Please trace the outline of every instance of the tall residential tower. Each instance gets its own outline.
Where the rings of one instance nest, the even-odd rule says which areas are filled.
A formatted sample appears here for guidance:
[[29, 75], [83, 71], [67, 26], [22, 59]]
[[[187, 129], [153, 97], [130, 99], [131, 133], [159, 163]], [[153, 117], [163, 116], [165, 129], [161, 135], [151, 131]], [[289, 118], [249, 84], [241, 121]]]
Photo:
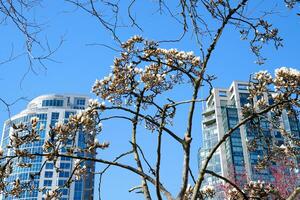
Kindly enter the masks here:
[[[2, 136], [1, 145], [4, 152], [4, 156], [8, 155], [12, 155], [11, 149], [6, 147], [10, 142], [10, 134], [12, 131], [12, 124], [20, 124], [18, 123], [28, 124], [33, 116], [39, 118], [38, 127], [43, 126], [45, 128], [39, 132], [40, 136], [40, 141], [23, 145], [21, 147], [31, 153], [43, 153], [43, 145], [48, 136], [49, 126], [53, 126], [58, 122], [66, 122], [70, 116], [86, 108], [88, 101], [88, 97], [81, 95], [44, 95], [36, 98], [30, 102], [25, 110], [5, 122]], [[56, 164], [59, 167], [60, 171], [55, 170], [52, 162], [47, 162], [41, 172], [39, 178], [34, 179], [34, 184], [36, 188], [41, 188], [45, 187], [44, 193], [49, 189], [53, 189], [64, 184], [70, 176], [73, 167], [73, 161], [69, 158], [63, 157], [65, 158], [60, 158]], [[85, 164], [87, 167], [87, 175], [80, 180], [72, 183], [70, 189], [61, 189], [62, 195], [61, 200], [92, 200], [93, 196], [94, 176], [90, 172], [94, 171], [95, 166], [93, 162], [86, 161]], [[45, 160], [45, 157], [37, 157], [34, 159], [30, 160], [32, 166], [28, 168], [23, 168], [16, 166], [13, 167], [13, 171], [7, 181], [9, 182], [19, 178], [21, 183], [30, 180], [30, 174], [38, 173]], [[9, 200], [13, 199], [28, 200], [38, 200], [43, 199], [43, 192], [38, 192], [38, 190], [34, 190], [32, 191], [25, 191], [18, 198], [8, 197], [0, 197], [0, 199], [4, 199]], [[80, 132], [78, 133], [75, 140], [75, 145], [81, 147], [85, 147], [84, 134]], [[79, 155], [82, 156], [94, 156], [92, 155]]]
[[[241, 121], [242, 117], [241, 109], [245, 104], [250, 103], [248, 97], [249, 97], [248, 82], [234, 81], [229, 88], [219, 89], [221, 88], [214, 88], [211, 95], [206, 104], [206, 107], [202, 114], [202, 132], [203, 140], [202, 147], [199, 152], [199, 164], [201, 165], [211, 150], [230, 128], [232, 128]], [[240, 182], [246, 181], [246, 175], [251, 180], [257, 180], [272, 181], [273, 179], [270, 169], [261, 170], [257, 170], [255, 166], [256, 166], [259, 156], [263, 156], [264, 147], [260, 147], [254, 151], [250, 151], [247, 147], [247, 140], [251, 140], [258, 131], [245, 124], [235, 131], [219, 148], [209, 163], [208, 169], [215, 172], [220, 175], [234, 179], [237, 183]], [[259, 131], [266, 137], [271, 137], [275, 139], [276, 143], [280, 146], [284, 141], [279, 131], [271, 127], [271, 124], [267, 120], [261, 119]], [[280, 122], [285, 129], [287, 131], [298, 137], [300, 136], [300, 126], [299, 121], [283, 112]], [[203, 185], [215, 185], [220, 183], [220, 179], [207, 175]], [[266, 93], [264, 99], [273, 100]], [[259, 99], [256, 98], [250, 101], [256, 101]]]

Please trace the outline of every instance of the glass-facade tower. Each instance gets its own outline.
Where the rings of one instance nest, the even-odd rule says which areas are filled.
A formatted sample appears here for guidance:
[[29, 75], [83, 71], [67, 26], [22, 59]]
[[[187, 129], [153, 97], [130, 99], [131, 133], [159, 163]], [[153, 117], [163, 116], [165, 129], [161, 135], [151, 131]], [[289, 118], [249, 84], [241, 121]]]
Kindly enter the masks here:
[[[243, 184], [248, 179], [255, 181], [258, 180], [272, 181], [273, 179], [271, 171], [269, 169], [257, 170], [256, 166], [259, 157], [263, 157], [265, 149], [264, 145], [260, 145], [257, 149], [250, 151], [247, 146], [247, 142], [255, 137], [255, 135], [261, 134], [266, 138], [275, 138], [278, 146], [284, 143], [283, 138], [278, 130], [272, 126], [266, 119], [260, 119], [259, 128], [254, 128], [249, 125], [251, 124], [245, 124], [235, 131], [217, 151], [214, 157], [209, 163], [208, 169], [233, 180], [238, 184]], [[201, 166], [208, 154], [215, 145], [224, 135], [229, 129], [234, 127], [242, 118], [242, 114], [241, 110], [244, 105], [248, 103], [252, 103], [249, 99], [248, 82], [234, 81], [229, 88], [214, 88], [210, 97], [207, 102], [204, 110], [202, 114], [202, 147], [199, 152], [199, 163]], [[298, 119], [283, 112], [282, 116], [279, 120], [285, 130], [296, 137], [300, 137], [300, 125]], [[221, 183], [220, 179], [207, 175], [203, 185], [215, 185]], [[272, 101], [270, 97], [266, 96], [265, 99]], [[251, 101], [255, 101], [259, 100], [259, 97], [251, 100]], [[267, 117], [271, 117], [272, 113], [268, 113]]]
[[[11, 149], [6, 147], [10, 142], [10, 134], [12, 131], [12, 125], [21, 123], [26, 124], [30, 123], [30, 119], [36, 116], [39, 120], [37, 126], [38, 130], [41, 126], [45, 127], [39, 132], [40, 137], [40, 141], [23, 145], [21, 147], [31, 153], [43, 153], [43, 145], [48, 136], [49, 127], [54, 125], [59, 122], [67, 122], [70, 116], [86, 108], [88, 101], [88, 97], [81, 95], [44, 95], [36, 98], [29, 103], [26, 109], [19, 114], [14, 116], [5, 122], [2, 135], [1, 146], [4, 152], [4, 156], [8, 155], [12, 155]], [[5, 199], [9, 200], [13, 199], [28, 200], [38, 200], [43, 199], [43, 193], [58, 186], [63, 186], [71, 175], [73, 166], [73, 162], [70, 158], [62, 157], [57, 161], [56, 165], [60, 170], [56, 171], [53, 162], [46, 162], [40, 173], [39, 177], [35, 176], [33, 183], [35, 187], [33, 188], [46, 188], [40, 192], [36, 189], [22, 192], [18, 198], [0, 196], [0, 199]], [[87, 166], [87, 175], [80, 180], [73, 183], [70, 188], [64, 188], [60, 191], [62, 194], [61, 200], [93, 200], [93, 191], [94, 179], [93, 172], [95, 167], [93, 162], [89, 161], [85, 161], [85, 165]], [[10, 182], [18, 178], [20, 179], [21, 183], [29, 181], [31, 174], [35, 174], [39, 172], [45, 161], [45, 157], [38, 157], [28, 160], [23, 160], [23, 162], [32, 164], [31, 167], [22, 168], [14, 165], [12, 174], [8, 177], [7, 181]], [[76, 137], [75, 145], [84, 148], [86, 144], [85, 143], [84, 134], [81, 131]], [[94, 156], [93, 154], [81, 153], [79, 156]], [[62, 149], [63, 154], [67, 149]]]

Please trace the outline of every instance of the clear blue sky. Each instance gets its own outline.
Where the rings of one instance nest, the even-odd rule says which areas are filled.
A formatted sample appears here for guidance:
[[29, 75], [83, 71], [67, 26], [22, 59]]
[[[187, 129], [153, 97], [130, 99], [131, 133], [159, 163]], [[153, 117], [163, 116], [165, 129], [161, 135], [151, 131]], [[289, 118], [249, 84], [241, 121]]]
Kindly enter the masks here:
[[[30, 99], [43, 94], [52, 93], [79, 93], [92, 95], [90, 91], [95, 79], [99, 79], [109, 73], [112, 62], [117, 53], [109, 49], [97, 46], [87, 46], [86, 44], [95, 42], [113, 45], [112, 37], [95, 19], [80, 10], [74, 10], [71, 6], [52, 1], [45, 1], [43, 7], [39, 8], [34, 12], [38, 20], [47, 23], [42, 37], [46, 36], [54, 47], [59, 41], [60, 36], [65, 35], [65, 41], [54, 57], [60, 63], [46, 62], [46, 70], [35, 64], [36, 75], [31, 72], [26, 76], [20, 88], [20, 83], [24, 74], [27, 70], [28, 64], [25, 57], [21, 57], [10, 63], [0, 66], [0, 97], [10, 103], [19, 97], [26, 97]], [[216, 87], [228, 87], [233, 80], [248, 80], [250, 74], [259, 70], [266, 69], [272, 72], [276, 67], [285, 66], [299, 68], [300, 64], [299, 54], [300, 34], [300, 17], [295, 16], [295, 12], [288, 12], [279, 0], [279, 8], [283, 13], [273, 18], [284, 39], [284, 47], [276, 51], [273, 47], [265, 49], [264, 54], [268, 59], [265, 65], [261, 66], [254, 64], [255, 57], [250, 52], [248, 43], [240, 40], [238, 32], [234, 29], [226, 30], [212, 57], [208, 70], [209, 74], [214, 74], [219, 78], [214, 82]], [[138, 8], [137, 21], [144, 28], [144, 32], [134, 29], [123, 28], [118, 32], [123, 41], [134, 34], [139, 34], [151, 39], [158, 40], [178, 37], [180, 33], [180, 27], [174, 21], [166, 20], [155, 11], [158, 7], [151, 7], [150, 0], [147, 7], [143, 2], [138, 2], [134, 9]], [[139, 178], [125, 171], [112, 168], [104, 178], [104, 184], [102, 188], [104, 192], [102, 196], [104, 200], [117, 199], [121, 196], [125, 199], [141, 199], [140, 194], [129, 194], [127, 189], [140, 184]], [[167, 137], [163, 144], [164, 150], [162, 167], [163, 180], [173, 193], [179, 189], [182, 161], [182, 153], [177, 144], [172, 144]], [[116, 120], [114, 123], [104, 124], [104, 132], [99, 139], [111, 142], [111, 148], [100, 153], [99, 157], [112, 158], [119, 153], [130, 148], [129, 141], [130, 133], [125, 131], [126, 125]], [[23, 37], [9, 21], [7, 25], [0, 25], [0, 59], [4, 59], [10, 55], [10, 48], [13, 43], [16, 54], [23, 50]], [[180, 43], [167, 44], [163, 47], [199, 52], [195, 39], [188, 34]], [[140, 140], [146, 147], [146, 152], [153, 162], [154, 145], [156, 147], [155, 134], [141, 132]], [[196, 144], [193, 150], [194, 168], [195, 172], [197, 168], [196, 153], [200, 146], [201, 132], [200, 116], [196, 121], [195, 129], [197, 133], [193, 140]], [[182, 135], [185, 124], [180, 123], [184, 118], [186, 109], [179, 110], [181, 116], [175, 123], [177, 132]], [[11, 108], [12, 114], [16, 114], [26, 107], [27, 101], [21, 101]], [[0, 118], [0, 129], [8, 116], [4, 106], [0, 104], [1, 113]], [[182, 100], [190, 98], [185, 88], [181, 87], [176, 92]], [[262, 4], [260, 8], [270, 6]], [[199, 105], [197, 115], [201, 112]]]

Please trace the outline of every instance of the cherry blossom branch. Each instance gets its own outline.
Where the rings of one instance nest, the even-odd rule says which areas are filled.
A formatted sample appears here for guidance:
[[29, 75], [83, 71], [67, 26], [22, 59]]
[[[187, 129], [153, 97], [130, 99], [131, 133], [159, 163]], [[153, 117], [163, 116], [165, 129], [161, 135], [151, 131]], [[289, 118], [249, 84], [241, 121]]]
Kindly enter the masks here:
[[[140, 152], [142, 157], [144, 161], [148, 167], [149, 168], [149, 172], [150, 172], [154, 175], [155, 175], [155, 171], [151, 166], [149, 162], [146, 158], [144, 153], [141, 147], [137, 144], [135, 144]], [[131, 141], [130, 143], [132, 144]]]
[[[133, 150], [134, 158], [136, 162], [138, 170], [143, 172], [143, 168], [139, 155], [136, 144], [137, 144], [137, 140], [136, 136], [137, 132], [137, 127], [138, 119], [140, 111], [141, 103], [141, 98], [140, 96], [137, 100], [136, 107], [136, 114], [133, 119], [132, 122], [132, 139], [131, 139]], [[146, 180], [142, 175], [142, 187], [144, 195], [147, 200], [151, 200], [151, 197], [148, 185]], [[141, 92], [141, 96], [143, 96], [143, 92]]]
[[188, 181], [188, 174], [190, 158], [190, 146], [192, 138], [191, 134], [192, 132], [193, 119], [195, 107], [195, 101], [197, 98], [198, 93], [200, 85], [200, 80], [202, 80], [200, 77], [196, 82], [194, 88], [194, 90], [188, 116], [188, 123], [186, 132], [184, 138], [183, 148], [184, 152], [184, 160], [182, 176], [182, 185], [179, 193], [177, 198], [183, 198], [184, 195], [187, 187]]
[[156, 171], [156, 192], [158, 200], [162, 200], [161, 194], [160, 193], [159, 184], [158, 184], [160, 181], [160, 173], [161, 155], [161, 147], [163, 127], [165, 122], [166, 112], [168, 107], [166, 106], [165, 106], [162, 112], [161, 116], [161, 120], [158, 132], [157, 141], [158, 142], [157, 147], [157, 155], [156, 168], [155, 173]]
[[101, 118], [99, 118], [100, 121], [104, 121], [114, 119], [124, 119], [130, 121], [132, 121], [132, 119], [128, 117], [122, 116], [121, 116], [115, 115], [117, 116], [112, 116]]

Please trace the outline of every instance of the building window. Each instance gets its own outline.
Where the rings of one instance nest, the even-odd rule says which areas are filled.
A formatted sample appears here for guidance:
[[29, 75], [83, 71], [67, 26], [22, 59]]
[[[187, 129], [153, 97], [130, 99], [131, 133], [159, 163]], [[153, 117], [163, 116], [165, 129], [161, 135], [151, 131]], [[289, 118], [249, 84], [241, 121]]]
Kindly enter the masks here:
[[68, 180], [59, 180], [58, 182], [58, 186], [64, 186], [67, 181]]
[[63, 169], [69, 169], [70, 167], [70, 163], [60, 163], [60, 168]]
[[46, 163], [46, 164], [45, 168], [48, 169], [53, 169], [54, 165], [53, 163]]
[[45, 174], [45, 178], [52, 178], [53, 174], [54, 173], [50, 171], [46, 171]]
[[35, 115], [39, 118], [39, 121], [46, 121], [47, 119], [47, 114], [45, 114], [41, 113], [43, 114], [39, 114]]
[[75, 105], [82, 106], [86, 105], [85, 104], [85, 99], [83, 98], [75, 98], [74, 102], [75, 100]]
[[227, 97], [227, 92], [225, 91], [219, 91], [219, 96], [222, 97]]
[[58, 121], [59, 117], [59, 113], [57, 112], [53, 112], [51, 116], [51, 126], [55, 126], [55, 125]]
[[61, 161], [70, 161], [72, 159], [69, 157], [61, 157]]
[[238, 84], [238, 90], [248, 90], [248, 84]]
[[59, 113], [55, 112], [53, 112], [51, 118], [51, 120], [58, 120], [59, 116]]
[[68, 178], [70, 174], [70, 173], [66, 171], [63, 171], [59, 173], [59, 177], [64, 177]]
[[42, 105], [43, 107], [47, 106], [62, 107], [63, 105], [63, 100], [51, 99], [53, 100], [44, 100], [42, 101]]
[[44, 180], [44, 186], [46, 186], [47, 188], [47, 186], [51, 187], [52, 183], [52, 180]]

